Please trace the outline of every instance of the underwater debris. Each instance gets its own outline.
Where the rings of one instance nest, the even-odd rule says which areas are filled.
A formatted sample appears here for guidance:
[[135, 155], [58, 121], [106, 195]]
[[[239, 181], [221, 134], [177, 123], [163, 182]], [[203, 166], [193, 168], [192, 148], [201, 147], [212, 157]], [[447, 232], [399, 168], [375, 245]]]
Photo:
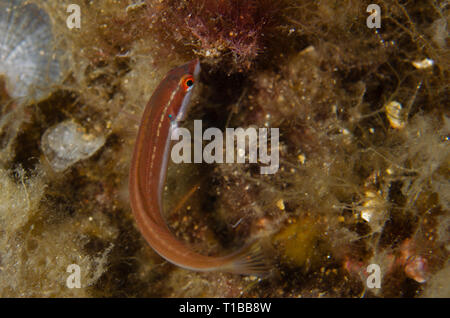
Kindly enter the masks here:
[[405, 275], [419, 283], [425, 283], [429, 277], [429, 271], [428, 260], [424, 256], [417, 254], [415, 243], [412, 239], [405, 239], [400, 246], [400, 255], [397, 262], [400, 266], [404, 266]]
[[413, 66], [417, 68], [418, 69], [424, 69], [429, 68], [434, 65], [434, 61], [430, 59], [426, 58], [420, 61], [414, 61], [412, 62]]
[[58, 54], [54, 50], [53, 38], [50, 21], [49, 17], [45, 11], [39, 8], [34, 4], [29, 4], [22, 0], [0, 0], [0, 75], [6, 75], [6, 83], [8, 94], [15, 98], [25, 97], [29, 99], [39, 100], [49, 94], [52, 85], [56, 84], [60, 78], [60, 65], [57, 59]]
[[406, 117], [401, 104], [400, 103], [395, 101], [391, 101], [390, 103], [386, 104], [384, 108], [385, 108], [386, 115], [392, 128], [397, 129], [403, 129], [406, 123]]
[[285, 206], [284, 201], [283, 199], [279, 199], [276, 203], [276, 205], [279, 209], [279, 210], [283, 211], [285, 210]]
[[386, 221], [387, 215], [385, 199], [382, 196], [378, 191], [367, 190], [365, 191], [360, 210], [360, 217], [366, 221], [374, 232], [378, 232], [381, 231], [383, 226]]
[[419, 255], [419, 256], [414, 257], [410, 260], [408, 262], [405, 266], [405, 273], [408, 277], [413, 279], [419, 283], [425, 283], [427, 280], [427, 276], [426, 278], [428, 263], [427, 259]]
[[42, 150], [47, 160], [53, 169], [58, 172], [63, 171], [78, 161], [84, 159], [88, 158], [93, 155], [96, 151], [104, 145], [106, 138], [102, 135], [87, 134], [84, 128], [77, 124], [71, 121], [66, 121], [48, 129], [43, 135], [41, 141]]

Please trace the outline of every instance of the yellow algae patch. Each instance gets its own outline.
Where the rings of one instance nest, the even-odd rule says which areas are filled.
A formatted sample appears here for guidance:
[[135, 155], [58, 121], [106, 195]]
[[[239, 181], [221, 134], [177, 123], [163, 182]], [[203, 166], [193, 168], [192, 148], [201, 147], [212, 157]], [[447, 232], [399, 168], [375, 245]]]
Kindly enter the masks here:
[[308, 266], [312, 264], [314, 259], [317, 254], [317, 250], [316, 249], [320, 233], [319, 228], [319, 222], [311, 217], [306, 217], [291, 219], [289, 224], [273, 237], [274, 243], [280, 247], [282, 259], [296, 266]]

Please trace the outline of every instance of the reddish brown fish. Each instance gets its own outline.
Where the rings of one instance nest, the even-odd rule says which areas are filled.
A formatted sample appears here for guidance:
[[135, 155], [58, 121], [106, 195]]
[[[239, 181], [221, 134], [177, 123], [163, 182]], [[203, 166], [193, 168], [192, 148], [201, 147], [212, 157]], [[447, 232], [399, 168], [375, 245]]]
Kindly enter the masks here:
[[197, 59], [170, 71], [155, 90], [144, 111], [136, 140], [129, 178], [129, 188], [131, 205], [137, 225], [146, 240], [157, 253], [168, 261], [183, 268], [198, 271], [223, 271], [244, 274], [260, 274], [266, 272], [267, 266], [258, 244], [251, 244], [232, 254], [219, 257], [206, 256], [197, 253], [184, 243], [178, 240], [166, 225], [162, 215], [162, 193], [165, 180], [169, 153], [171, 133], [185, 116], [188, 104], [200, 67], [199, 61]]

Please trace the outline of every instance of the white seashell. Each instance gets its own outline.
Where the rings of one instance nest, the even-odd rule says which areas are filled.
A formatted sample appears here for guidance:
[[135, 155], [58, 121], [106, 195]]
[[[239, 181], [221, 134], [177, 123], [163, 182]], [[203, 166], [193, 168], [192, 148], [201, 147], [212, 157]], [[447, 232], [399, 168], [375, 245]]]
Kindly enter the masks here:
[[6, 76], [7, 90], [10, 95], [15, 98], [25, 97], [31, 99], [38, 100], [49, 94], [51, 86], [59, 80], [60, 76], [60, 70], [57, 55], [54, 49], [53, 38], [50, 19], [46, 12], [39, 8], [34, 4], [28, 4], [22, 0], [0, 0], [0, 75]]

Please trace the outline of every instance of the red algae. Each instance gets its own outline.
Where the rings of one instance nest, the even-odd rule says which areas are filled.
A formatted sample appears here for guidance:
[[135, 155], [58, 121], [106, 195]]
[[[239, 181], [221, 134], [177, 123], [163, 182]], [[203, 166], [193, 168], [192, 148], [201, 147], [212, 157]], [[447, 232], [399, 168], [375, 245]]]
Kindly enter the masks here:
[[175, 39], [191, 40], [196, 53], [206, 58], [215, 60], [228, 59], [227, 56], [231, 54], [232, 64], [244, 69], [248, 69], [259, 54], [265, 50], [266, 39], [279, 23], [280, 13], [286, 5], [285, 1], [251, 0], [206, 0], [204, 1], [167, 1], [164, 14], [158, 18], [163, 24], [165, 20], [170, 21], [167, 32]]

